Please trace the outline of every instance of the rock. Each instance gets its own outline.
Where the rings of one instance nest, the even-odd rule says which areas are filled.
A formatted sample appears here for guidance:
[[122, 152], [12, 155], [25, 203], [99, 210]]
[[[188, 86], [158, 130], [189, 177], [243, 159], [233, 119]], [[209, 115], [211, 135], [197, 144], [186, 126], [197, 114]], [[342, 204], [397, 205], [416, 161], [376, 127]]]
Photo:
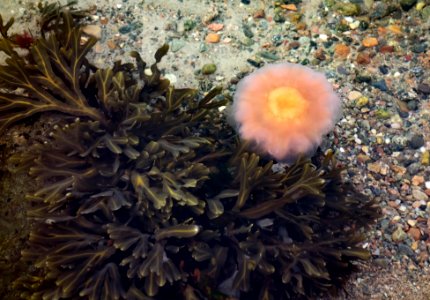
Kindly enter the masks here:
[[396, 25], [390, 25], [386, 27], [387, 29], [388, 30], [393, 33], [398, 34], [402, 34], [402, 30], [401, 30], [400, 26]]
[[97, 39], [101, 39], [101, 33], [102, 31], [100, 26], [96, 25], [87, 25], [82, 28], [82, 29], [84, 33]]
[[348, 97], [348, 100], [353, 101], [359, 99], [361, 96], [362, 98], [362, 93], [358, 91], [353, 91], [349, 92], [349, 93], [347, 97]]
[[164, 78], [168, 79], [171, 84], [173, 85], [177, 82], [177, 78], [174, 74], [168, 73], [169, 74], [165, 74], [164, 77]]
[[185, 46], [185, 41], [184, 41], [180, 39], [173, 39], [170, 44], [170, 48], [172, 52], [176, 52], [178, 51]]
[[428, 198], [427, 194], [422, 191], [422, 190], [418, 188], [414, 188], [412, 191], [412, 196], [413, 196], [415, 200], [420, 201], [427, 201], [428, 199]]
[[253, 38], [254, 36], [254, 34], [249, 26], [245, 24], [243, 24], [242, 29], [245, 36], [249, 38]]
[[430, 19], [430, 5], [428, 6], [427, 6], [424, 8], [423, 9], [421, 13], [422, 16], [425, 22], [426, 21], [429, 19]]
[[416, 5], [416, 9], [417, 11], [421, 11], [426, 5], [426, 3], [422, 0], [420, 0]]
[[298, 49], [300, 46], [301, 45], [300, 42], [296, 41], [291, 41], [293, 42], [288, 43], [288, 50], [293, 49]]
[[389, 69], [386, 65], [382, 65], [378, 67], [379, 71], [384, 75], [388, 74], [389, 73]]
[[366, 106], [369, 102], [369, 101], [368, 97], [363, 96], [359, 98], [356, 102], [356, 106], [360, 108]]
[[379, 50], [380, 52], [385, 54], [386, 53], [390, 53], [394, 52], [395, 49], [394, 46], [386, 45], [382, 45], [384, 46], [381, 46]]
[[370, 163], [367, 165], [367, 169], [372, 172], [375, 173], [379, 173], [381, 169], [381, 164], [376, 162], [377, 163]]
[[413, 45], [412, 44], [411, 50], [412, 52], [417, 53], [422, 53], [426, 51], [427, 47], [428, 46], [424, 43], [417, 43]]
[[401, 227], [399, 226], [393, 233], [391, 237], [392, 237], [392, 240], [396, 242], [400, 242], [406, 239], [407, 238], [407, 234], [403, 231]]
[[201, 71], [202, 69], [202, 74], [207, 75], [215, 73], [215, 72], [217, 69], [216, 65], [212, 63], [210, 64], [206, 64], [202, 67]]
[[420, 229], [418, 228], [413, 227], [408, 230], [408, 234], [416, 241], [420, 240], [421, 234]]
[[412, 101], [408, 101], [407, 104], [408, 109], [412, 111], [416, 111], [418, 108], [418, 102], [415, 100], [410, 100]]
[[386, 110], [382, 109], [378, 109], [375, 113], [375, 116], [379, 119], [389, 119], [391, 116], [390, 112]]
[[419, 134], [414, 134], [416, 135], [413, 135], [409, 142], [410, 147], [413, 149], [418, 149], [423, 146], [424, 146], [424, 140], [423, 136]]
[[218, 43], [220, 41], [221, 37], [219, 34], [215, 33], [210, 33], [206, 36], [205, 41], [208, 43]]
[[326, 57], [324, 50], [321, 48], [317, 49], [314, 53], [314, 57], [319, 60], [322, 61], [323, 61], [327, 58]]
[[407, 168], [408, 172], [410, 175], [414, 175], [418, 173], [420, 171], [421, 165], [420, 163], [411, 163]]
[[285, 22], [285, 18], [282, 12], [277, 12], [279, 13], [275, 13], [273, 20], [278, 23], [283, 23]]
[[377, 38], [373, 37], [366, 37], [362, 42], [363, 46], [367, 47], [367, 48], [376, 46], [378, 45], [378, 41]]
[[370, 55], [368, 53], [364, 52], [359, 52], [361, 53], [358, 53], [356, 60], [357, 63], [361, 65], [366, 65], [370, 63], [371, 61]]
[[429, 165], [430, 163], [430, 151], [427, 151], [423, 152], [421, 159], [421, 164], [424, 165]]
[[390, 265], [390, 260], [386, 258], [377, 258], [372, 261], [378, 266], [385, 268]]
[[417, 87], [417, 91], [427, 95], [430, 94], [430, 85], [425, 83], [419, 83]]
[[287, 10], [292, 11], [297, 11], [297, 8], [295, 4], [285, 4], [281, 5], [281, 7]]
[[212, 23], [207, 26], [208, 28], [209, 29], [215, 32], [217, 32], [223, 29], [224, 28], [224, 24], [220, 23]]
[[358, 4], [352, 3], [342, 3], [338, 5], [337, 5], [336, 9], [341, 15], [346, 16], [356, 16], [360, 14], [361, 10], [360, 6]]
[[350, 49], [347, 45], [343, 44], [337, 44], [335, 47], [334, 52], [335, 50], [335, 55], [341, 58], [345, 58], [349, 55], [350, 51]]
[[258, 9], [253, 13], [253, 17], [256, 18], [263, 18], [265, 17], [265, 13], [264, 9]]
[[379, 89], [379, 90], [384, 91], [384, 92], [388, 90], [388, 88], [384, 79], [378, 81], [372, 82], [372, 86]]
[[425, 181], [424, 177], [419, 175], [416, 175], [412, 177], [411, 181], [414, 186], [418, 186], [425, 182]]
[[408, 219], [410, 220], [407, 220], [408, 225], [412, 227], [415, 227], [417, 223], [417, 221], [412, 219]]
[[406, 11], [410, 10], [415, 4], [416, 4], [417, 0], [400, 0], [400, 5], [403, 10]]
[[406, 255], [410, 257], [414, 257], [414, 251], [407, 245], [403, 244], [399, 244], [398, 248], [398, 252], [402, 254]]
[[186, 19], [188, 20], [185, 20], [183, 25], [184, 29], [184, 31], [190, 31], [195, 28], [196, 24], [197, 25], [196, 21], [190, 19]]

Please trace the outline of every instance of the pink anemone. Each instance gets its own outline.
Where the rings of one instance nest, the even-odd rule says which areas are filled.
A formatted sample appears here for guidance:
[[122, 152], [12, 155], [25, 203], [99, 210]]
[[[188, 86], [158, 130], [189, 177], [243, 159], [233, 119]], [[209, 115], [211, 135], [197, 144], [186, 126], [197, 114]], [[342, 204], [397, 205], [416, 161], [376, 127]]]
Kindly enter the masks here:
[[272, 156], [278, 160], [285, 161], [290, 161], [302, 154], [306, 155], [312, 153], [322, 141], [322, 137], [333, 129], [341, 113], [341, 104], [339, 98], [323, 74], [301, 65], [289, 63], [279, 63], [265, 66], [257, 70], [240, 81], [237, 88], [232, 109], [233, 117], [237, 125], [241, 137], [245, 140], [253, 142], [259, 150]]

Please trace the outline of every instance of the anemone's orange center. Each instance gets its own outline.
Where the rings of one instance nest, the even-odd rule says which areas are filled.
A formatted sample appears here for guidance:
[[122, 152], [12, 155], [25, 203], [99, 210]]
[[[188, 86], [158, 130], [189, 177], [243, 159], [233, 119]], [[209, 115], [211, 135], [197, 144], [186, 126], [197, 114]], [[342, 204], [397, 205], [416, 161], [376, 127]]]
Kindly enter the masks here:
[[295, 119], [300, 117], [304, 115], [308, 108], [309, 104], [303, 97], [298, 90], [288, 87], [281, 87], [275, 89], [269, 93], [268, 98], [268, 106], [270, 111], [276, 119], [283, 121]]

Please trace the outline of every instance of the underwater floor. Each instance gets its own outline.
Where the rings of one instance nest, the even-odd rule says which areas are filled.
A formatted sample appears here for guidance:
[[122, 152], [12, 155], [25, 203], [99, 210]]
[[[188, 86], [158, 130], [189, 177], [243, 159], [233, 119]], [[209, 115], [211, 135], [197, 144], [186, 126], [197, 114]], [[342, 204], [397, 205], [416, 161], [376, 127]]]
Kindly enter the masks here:
[[[352, 276], [339, 296], [325, 299], [406, 299], [423, 300], [430, 299], [430, 34], [430, 0], [351, 0], [347, 1], [321, 0], [284, 1], [280, 0], [90, 0], [79, 0], [78, 7], [90, 10], [90, 26], [84, 27], [84, 32], [99, 39], [89, 56], [97, 67], [109, 66], [116, 60], [132, 61], [127, 54], [133, 50], [138, 50], [144, 61], [153, 64], [155, 51], [166, 42], [171, 49], [159, 64], [162, 76], [168, 79], [176, 88], [193, 87], [205, 92], [219, 85], [233, 95], [240, 78], [265, 64], [279, 62], [301, 63], [325, 74], [342, 101], [342, 115], [333, 131], [323, 140], [321, 150], [333, 149], [339, 162], [345, 167], [344, 180], [352, 183], [357, 190], [376, 200], [382, 211], [382, 216], [366, 233], [366, 240], [361, 246], [371, 252], [370, 261], [359, 263], [360, 271]], [[0, 137], [0, 270], [5, 270], [0, 276], [0, 298], [9, 299], [11, 283], [19, 272], [25, 272], [18, 262], [29, 231], [23, 195], [34, 186], [29, 177], [8, 173], [5, 162], [13, 154], [24, 150], [47, 133], [56, 117], [46, 116], [42, 119], [15, 125]], [[0, 12], [4, 20], [14, 17], [16, 21], [10, 32], [32, 32], [39, 12], [35, 1], [0, 0]]]

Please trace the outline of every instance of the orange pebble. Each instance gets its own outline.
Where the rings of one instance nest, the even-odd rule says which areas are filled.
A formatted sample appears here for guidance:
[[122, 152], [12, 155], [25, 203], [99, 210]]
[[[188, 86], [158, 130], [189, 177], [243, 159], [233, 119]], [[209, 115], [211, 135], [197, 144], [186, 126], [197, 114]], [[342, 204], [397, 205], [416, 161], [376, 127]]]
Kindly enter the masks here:
[[293, 11], [297, 11], [297, 8], [295, 4], [284, 4], [280, 6], [282, 7], [280, 8], [283, 8], [287, 10]]
[[340, 57], [342, 58], [346, 58], [349, 54], [350, 53], [350, 49], [347, 45], [343, 44], [337, 44], [335, 47], [335, 54]]
[[221, 37], [219, 34], [214, 33], [210, 33], [206, 36], [205, 40], [206, 42], [211, 43], [218, 43], [220, 41]]
[[402, 30], [401, 30], [400, 26], [396, 25], [391, 25], [387, 26], [387, 29], [391, 32], [397, 34], [402, 34]]
[[377, 38], [373, 37], [368, 37], [364, 39], [362, 43], [364, 45], [362, 46], [369, 47], [373, 47], [378, 45], [378, 41]]

